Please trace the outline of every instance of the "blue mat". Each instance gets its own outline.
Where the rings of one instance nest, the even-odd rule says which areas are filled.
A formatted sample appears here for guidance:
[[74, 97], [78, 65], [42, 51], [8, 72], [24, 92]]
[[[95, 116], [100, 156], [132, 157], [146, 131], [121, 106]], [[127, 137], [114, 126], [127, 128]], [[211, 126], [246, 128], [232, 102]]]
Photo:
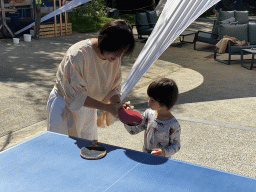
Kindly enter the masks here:
[[227, 192], [251, 192], [256, 191], [256, 179], [188, 163], [167, 158], [155, 156], [148, 154], [105, 144], [99, 144], [107, 149], [107, 156], [98, 160], [87, 160], [80, 157], [80, 148], [91, 144], [88, 140], [73, 138], [63, 135], [50, 132], [46, 132], [38, 136], [4, 151], [0, 153], [0, 191], [7, 192], [44, 192], [48, 191], [55, 192], [100, 192], [107, 191], [114, 192], [116, 191], [121, 192], [132, 191], [130, 192], [151, 191], [157, 192], [166, 191], [180, 192], [187, 191], [204, 192], [208, 191], [216, 192], [220, 191]]

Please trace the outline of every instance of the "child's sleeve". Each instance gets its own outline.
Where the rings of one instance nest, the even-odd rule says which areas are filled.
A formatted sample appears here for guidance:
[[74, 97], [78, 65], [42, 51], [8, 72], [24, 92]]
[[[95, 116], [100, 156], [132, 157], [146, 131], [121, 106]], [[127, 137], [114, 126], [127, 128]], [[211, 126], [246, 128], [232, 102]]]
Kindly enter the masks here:
[[[169, 133], [170, 133], [169, 136], [169, 143], [168, 148], [167, 146], [164, 150], [166, 155], [164, 156], [169, 157], [172, 155], [173, 155], [180, 150], [181, 147], [180, 140], [181, 129], [179, 123], [177, 122], [175, 126], [171, 127]], [[176, 128], [173, 128], [174, 127]]]
[[125, 127], [128, 132], [133, 135], [136, 134], [140, 133], [142, 131], [146, 130], [148, 122], [148, 118], [147, 111], [145, 111], [142, 116], [142, 123], [139, 125], [135, 126], [131, 126], [124, 124]]

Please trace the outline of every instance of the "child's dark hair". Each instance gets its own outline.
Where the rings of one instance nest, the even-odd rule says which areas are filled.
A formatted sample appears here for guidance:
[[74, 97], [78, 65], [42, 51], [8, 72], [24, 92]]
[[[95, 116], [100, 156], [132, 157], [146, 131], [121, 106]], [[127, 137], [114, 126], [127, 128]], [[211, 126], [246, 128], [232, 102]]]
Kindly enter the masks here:
[[148, 96], [153, 98], [153, 99], [157, 101], [162, 105], [166, 106], [168, 110], [172, 108], [174, 106], [178, 99], [178, 88], [176, 84], [173, 80], [166, 78], [162, 78], [151, 83], [148, 88], [147, 91]]
[[126, 21], [120, 19], [116, 20], [113, 20], [106, 24], [100, 29], [98, 33], [99, 33], [98, 38], [99, 48], [102, 54], [105, 51], [110, 52], [114, 52], [118, 54], [124, 53], [124, 55], [132, 55], [135, 45], [135, 40], [133, 34], [132, 28], [131, 27]]

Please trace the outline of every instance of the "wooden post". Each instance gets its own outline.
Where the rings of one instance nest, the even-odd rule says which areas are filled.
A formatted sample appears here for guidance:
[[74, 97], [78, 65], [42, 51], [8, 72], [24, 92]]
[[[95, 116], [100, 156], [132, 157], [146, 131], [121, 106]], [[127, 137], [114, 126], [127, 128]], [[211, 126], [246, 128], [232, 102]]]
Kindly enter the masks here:
[[40, 30], [41, 14], [41, 10], [40, 3], [41, 5], [41, 0], [35, 0], [35, 28], [34, 35], [35, 33], [35, 38], [38, 39], [40, 34]]
[[[10, 33], [13, 38], [14, 36], [14, 35], [11, 30], [6, 23], [5, 11], [4, 4], [4, 0], [1, 0], [1, 4], [2, 18], [2, 23], [1, 27], [6, 28], [9, 33]], [[3, 31], [5, 31], [4, 29]]]
[[68, 20], [67, 13], [66, 11], [65, 13], [65, 33], [67, 34], [68, 33], [67, 24], [68, 21], [66, 20]]
[[[60, 13], [60, 36], [64, 35], [62, 33], [62, 13]], [[61, 0], [59, 0], [59, 9], [61, 6]]]
[[[56, 31], [57, 28], [56, 24], [57, 26], [57, 19], [55, 15], [54, 17], [54, 24], [55, 38], [57, 35], [57, 29]], [[56, 0], [54, 0], [54, 10], [56, 10]]]
[[[65, 20], [65, 33], [67, 36], [68, 30], [68, 16], [66, 11], [64, 12]], [[67, 3], [66, 0], [63, 0], [63, 6]]]

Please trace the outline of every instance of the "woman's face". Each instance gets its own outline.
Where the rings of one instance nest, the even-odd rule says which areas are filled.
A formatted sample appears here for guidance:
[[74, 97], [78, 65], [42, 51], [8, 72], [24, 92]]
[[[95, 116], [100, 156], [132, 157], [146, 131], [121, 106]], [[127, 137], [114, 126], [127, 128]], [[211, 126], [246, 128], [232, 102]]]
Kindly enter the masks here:
[[117, 60], [119, 58], [123, 56], [123, 53], [108, 52], [106, 50], [102, 55], [106, 58], [104, 59], [110, 61], [108, 62], [113, 62]]

